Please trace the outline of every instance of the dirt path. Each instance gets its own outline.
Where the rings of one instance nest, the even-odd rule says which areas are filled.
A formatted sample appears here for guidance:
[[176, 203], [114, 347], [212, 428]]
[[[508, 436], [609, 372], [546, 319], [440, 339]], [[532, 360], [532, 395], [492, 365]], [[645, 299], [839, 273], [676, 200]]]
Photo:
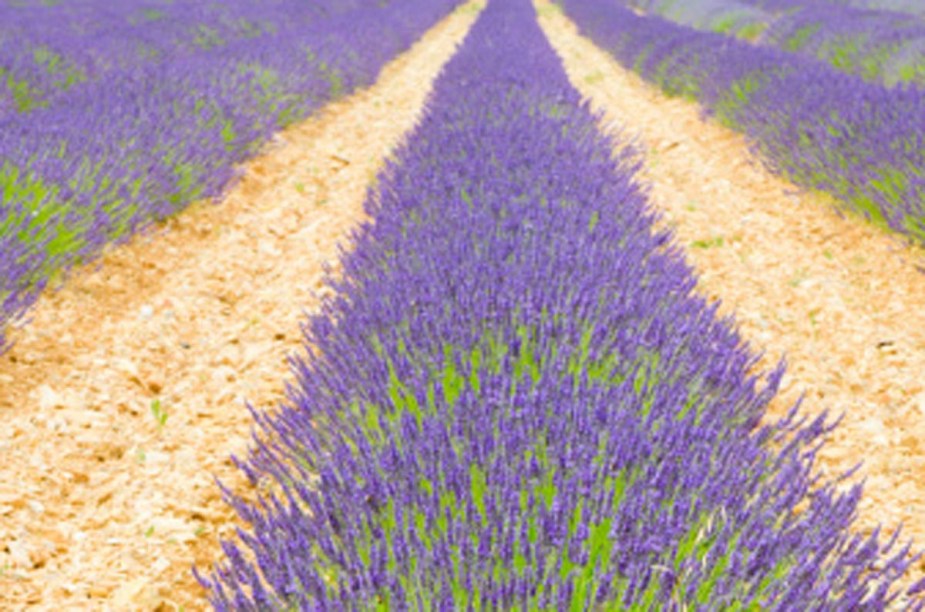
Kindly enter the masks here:
[[650, 184], [653, 203], [664, 215], [700, 276], [700, 290], [713, 299], [722, 299], [725, 313], [734, 312], [744, 337], [774, 361], [785, 355], [789, 364], [784, 389], [773, 411], [779, 414], [805, 392], [805, 408], [813, 413], [826, 409], [846, 417], [824, 450], [823, 465], [829, 474], [844, 471], [862, 459], [867, 492], [861, 504], [860, 526], [868, 530], [878, 522], [891, 529], [901, 522], [920, 547], [925, 543], [925, 255], [855, 218], [842, 219], [822, 196], [796, 193], [794, 186], [770, 174], [750, 156], [742, 136], [700, 118], [698, 106], [668, 97], [616, 63], [611, 57], [577, 34], [576, 28], [547, 0], [538, 0], [542, 25], [563, 59], [572, 82], [611, 122], [626, 129], [626, 137], [636, 138], [646, 154], [643, 178]]
[[411, 50], [385, 68], [376, 86], [333, 105], [314, 119], [285, 132], [266, 154], [248, 165], [245, 176], [219, 207], [201, 203], [169, 222], [168, 230], [138, 239], [106, 257], [99, 270], [75, 277], [63, 291], [44, 297], [28, 326], [12, 335], [17, 345], [0, 363], [0, 609], [42, 608], [106, 610], [204, 608], [203, 594], [189, 573], [192, 563], [210, 564], [217, 556], [217, 536], [231, 532], [231, 514], [220, 500], [213, 473], [229, 483], [243, 484], [227, 457], [245, 450], [250, 423], [243, 398], [260, 409], [273, 408], [282, 397], [288, 354], [299, 348], [303, 311], [315, 307], [325, 264], [336, 264], [336, 246], [361, 219], [365, 190], [387, 154], [414, 123], [432, 81], [474, 19], [477, 9], [470, 3], [435, 27]]

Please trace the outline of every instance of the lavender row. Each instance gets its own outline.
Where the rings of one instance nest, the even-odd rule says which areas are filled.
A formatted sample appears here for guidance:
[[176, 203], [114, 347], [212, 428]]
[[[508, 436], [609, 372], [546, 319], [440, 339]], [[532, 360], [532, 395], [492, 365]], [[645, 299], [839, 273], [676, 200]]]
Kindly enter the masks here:
[[860, 9], [828, 2], [808, 2], [804, 0], [744, 0], [749, 4], [763, 7], [771, 12], [768, 27], [761, 35], [760, 42], [821, 60], [838, 70], [857, 75], [867, 80], [881, 82], [891, 86], [901, 83], [925, 84], [925, 20], [886, 10]]
[[600, 133], [538, 26], [529, 0], [492, 0], [439, 78], [424, 117], [372, 188], [366, 205], [372, 219], [357, 235], [335, 295], [306, 326], [307, 355], [293, 361], [296, 377], [286, 404], [273, 414], [256, 413], [255, 447], [239, 465], [263, 494], [254, 502], [226, 493], [248, 527], [223, 545], [224, 557], [202, 581], [216, 610], [318, 609], [449, 610], [494, 609], [880, 609], [894, 597], [890, 587], [907, 566], [906, 550], [850, 533], [860, 489], [842, 494], [810, 475], [824, 420], [759, 426], [781, 371], [766, 386], [748, 373], [755, 359], [727, 321], [693, 292], [695, 279], [667, 234], [656, 231], [629, 152], [614, 154], [616, 142]]
[[[125, 239], [155, 221], [167, 217], [197, 199], [217, 196], [235, 175], [235, 166], [251, 155], [278, 129], [308, 115], [332, 99], [372, 82], [385, 62], [403, 50], [456, 5], [458, 0], [411, 0], [382, 7], [374, 0], [366, 0], [357, 8], [310, 21], [306, 27], [259, 34], [196, 53], [122, 69], [112, 69], [96, 84], [73, 88], [53, 105], [24, 114], [7, 115], [0, 123], [0, 267], [10, 273], [0, 276], [0, 332], [33, 301], [47, 283], [75, 264], [91, 259], [109, 244]], [[299, 23], [299, 7], [290, 3], [294, 23]]]
[[925, 241], [925, 89], [892, 89], [835, 71], [819, 62], [772, 48], [759, 47], [715, 33], [699, 32], [656, 17], [645, 17], [607, 0], [564, 0], [563, 5], [584, 34], [622, 63], [669, 93], [697, 99], [724, 124], [744, 132], [769, 166], [800, 186], [830, 193], [847, 206], [877, 224], [891, 228], [918, 242]]
[[183, 0], [176, 2], [106, 2], [91, 0], [78, 3], [41, 3], [25, 4], [9, 2], [0, 4], [0, 116], [10, 112], [27, 112], [65, 101], [71, 89], [101, 84], [110, 74], [139, 69], [147, 65], [171, 63], [243, 40], [270, 34], [281, 37], [300, 36], [308, 26], [329, 17], [362, 7], [363, 0], [314, 0], [310, 3], [293, 0], [264, 0], [256, 2], [205, 3]]
[[832, 7], [839, 8], [843, 7], [869, 11], [888, 12], [908, 16], [925, 16], [925, 9], [918, 0], [742, 0], [748, 3], [767, 7], [776, 10], [787, 10], [804, 8], [812, 6]]
[[890, 86], [901, 84], [925, 85], [925, 20], [887, 10], [862, 9], [827, 1], [795, 0], [694, 0], [680, 4], [663, 0], [627, 0], [627, 6], [661, 16], [674, 22], [700, 30], [727, 34], [765, 46], [770, 46], [822, 61], [837, 70]]
[[735, 36], [742, 39], [753, 41], [759, 38], [774, 18], [774, 14], [746, 0], [690, 0], [680, 3], [669, 0], [623, 0], [623, 4], [635, 10], [660, 16], [676, 23], [703, 31], [710, 31]]
[[884, 10], [921, 16], [925, 16], [925, 6], [918, 0], [828, 0], [834, 4], [849, 6], [856, 8], [878, 10]]

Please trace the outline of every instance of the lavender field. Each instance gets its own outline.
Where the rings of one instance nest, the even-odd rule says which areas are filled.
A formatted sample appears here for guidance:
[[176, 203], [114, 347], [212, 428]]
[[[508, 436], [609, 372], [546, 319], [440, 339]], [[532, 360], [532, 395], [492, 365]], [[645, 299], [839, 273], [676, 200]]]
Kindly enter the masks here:
[[[0, 608], [292, 610], [924, 610], [925, 450], [916, 443], [925, 424], [925, 250], [925, 102], [914, 76], [897, 85], [884, 71], [837, 65], [826, 54], [841, 27], [869, 35], [870, 49], [913, 41], [916, 16], [888, 3], [737, 0], [687, 5], [609, 0], [403, 0], [101, 3], [0, 1], [0, 252], [3, 346], [0, 362], [0, 470]], [[791, 44], [817, 9], [845, 15]]]
[[404, 2], [390, 10], [376, 2], [337, 2], [312, 2], [309, 10], [299, 2], [235, 3], [204, 8], [200, 3], [165, 3], [161, 9], [135, 3], [119, 4], [85, 2], [59, 5], [5, 3], [0, 19], [0, 123], [0, 203], [5, 213], [0, 228], [0, 328], [24, 312], [49, 283], [54, 284], [71, 266], [91, 260], [110, 244], [120, 242], [199, 199], [217, 197], [235, 176], [235, 166], [254, 154], [275, 131], [307, 116], [327, 102], [373, 82], [380, 67], [453, 7], [454, 1]]

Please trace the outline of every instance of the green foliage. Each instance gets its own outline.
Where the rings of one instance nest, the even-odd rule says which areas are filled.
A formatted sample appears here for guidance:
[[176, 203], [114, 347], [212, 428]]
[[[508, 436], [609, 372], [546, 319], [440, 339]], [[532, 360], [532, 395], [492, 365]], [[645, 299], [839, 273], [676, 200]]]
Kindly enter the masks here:
[[633, 65], [633, 72], [641, 73], [648, 57], [654, 50], [654, 43], [650, 43], [640, 50], [635, 59]]
[[162, 10], [151, 8], [146, 8], [142, 10], [142, 15], [145, 20], [151, 22], [162, 20], [167, 16]]
[[898, 68], [898, 81], [904, 83], [912, 83], [925, 84], [925, 61], [916, 61], [905, 63]]
[[762, 34], [766, 31], [769, 26], [769, 24], [765, 22], [751, 22], [738, 29], [735, 33], [735, 37], [748, 41], [753, 42], [757, 41]]
[[769, 79], [769, 75], [759, 72], [753, 72], [734, 82], [727, 92], [716, 102], [715, 112], [717, 119], [727, 127], [738, 128], [738, 118], [740, 111], [748, 106], [752, 96], [764, 86]]
[[[62, 90], [67, 90], [77, 84], [86, 80], [86, 75], [78, 69], [67, 64], [63, 57], [46, 46], [39, 46], [31, 50], [32, 59], [37, 69], [57, 78], [53, 81], [53, 86]], [[40, 108], [46, 108], [48, 93], [32, 83], [26, 78], [18, 78], [10, 70], [0, 66], [0, 86], [4, 86], [13, 98], [16, 111], [20, 113], [27, 113]]]
[[782, 48], [787, 51], [796, 52], [802, 49], [821, 28], [821, 24], [810, 24], [799, 29], [791, 36], [782, 43]]
[[12, 95], [17, 112], [26, 113], [36, 109], [44, 107], [48, 105], [41, 99], [42, 93], [39, 89], [35, 88], [25, 79], [17, 79], [9, 72], [0, 67], [0, 78]]
[[857, 36], [855, 37], [845, 37], [832, 41], [825, 45], [820, 49], [820, 53], [836, 69], [847, 72], [855, 72], [860, 62], [862, 54], [863, 56], [865, 36]]
[[152, 400], [150, 407], [151, 413], [159, 428], [163, 428], [166, 424], [169, 415], [166, 409], [162, 404], [160, 398]]
[[737, 16], [733, 14], [727, 14], [718, 19], [715, 23], [713, 23], [710, 29], [716, 33], [725, 34], [729, 34], [735, 30], [739, 20]]
[[204, 24], [198, 24], [194, 30], [193, 41], [194, 45], [204, 50], [209, 50], [223, 46], [227, 43], [220, 35], [217, 29]]
[[705, 240], [696, 240], [690, 243], [691, 248], [703, 249], [707, 249], [724, 246], [725, 241], [722, 236], [718, 236], [713, 238]]
[[[75, 215], [65, 218], [67, 210], [58, 197], [60, 187], [46, 183], [40, 176], [24, 172], [7, 161], [0, 169], [0, 193], [4, 202], [19, 202], [23, 208], [16, 212], [9, 210], [0, 223], [0, 231], [5, 235], [15, 231], [18, 240], [28, 245], [44, 243], [44, 251], [47, 255], [45, 271], [52, 275], [60, 265], [85, 244], [84, 234], [85, 228]], [[35, 270], [36, 278], [43, 271]]]
[[317, 68], [328, 82], [331, 100], [335, 100], [343, 96], [345, 92], [345, 87], [341, 71], [331, 66], [325, 61], [318, 57], [313, 50], [308, 49], [307, 54], [309, 62]]

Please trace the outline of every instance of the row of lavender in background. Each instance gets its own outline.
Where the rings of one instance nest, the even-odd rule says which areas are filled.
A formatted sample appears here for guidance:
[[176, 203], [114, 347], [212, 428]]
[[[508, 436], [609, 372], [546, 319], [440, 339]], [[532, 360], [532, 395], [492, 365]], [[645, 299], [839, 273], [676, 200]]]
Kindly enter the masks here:
[[[27, 112], [7, 112], [0, 120], [0, 312], [0, 332], [33, 301], [46, 284], [75, 264], [91, 259], [110, 243], [117, 242], [199, 198], [217, 196], [234, 176], [234, 166], [252, 154], [274, 131], [310, 113], [332, 99], [372, 82], [385, 62], [403, 50], [457, 4], [458, 0], [413, 0], [385, 5], [374, 0], [356, 1], [353, 8], [317, 15], [307, 3], [289, 1], [278, 5], [273, 24], [257, 21], [246, 36], [225, 36], [221, 44], [201, 46], [168, 42], [154, 60], [124, 55], [139, 32], [130, 26], [127, 34], [110, 36], [82, 54], [75, 49], [56, 48], [60, 63], [77, 65], [87, 78]], [[57, 24], [52, 31], [68, 28], [93, 35], [101, 26], [88, 17], [86, 22]], [[76, 5], [91, 14], [105, 13], [103, 2]], [[174, 18], [166, 28], [186, 32], [183, 20]], [[3, 8], [3, 14], [16, 14], [17, 9]], [[171, 40], [165, 32], [155, 29], [158, 35]], [[197, 11], [189, 7], [182, 15]]]
[[925, 5], [919, 0], [827, 0], [835, 4], [849, 6], [856, 8], [878, 10], [886, 10], [920, 16], [925, 16]]
[[838, 70], [891, 86], [902, 84], [925, 85], [925, 19], [886, 10], [862, 9], [829, 1], [793, 0], [692, 0], [681, 4], [665, 0], [627, 0], [626, 5], [697, 29], [732, 35], [765, 46], [771, 46], [817, 59]]
[[90, 0], [63, 3], [53, 2], [20, 3], [9, 0], [0, 4], [0, 116], [8, 112], [25, 112], [59, 103], [72, 89], [101, 83], [110, 75], [152, 64], [177, 62], [215, 48], [222, 48], [241, 40], [272, 34], [285, 38], [302, 36], [306, 27], [330, 17], [363, 7], [364, 0], [257, 0], [251, 2], [209, 3], [165, 0], [135, 1], [113, 3]]
[[821, 60], [838, 70], [891, 86], [898, 84], [925, 85], [925, 19], [893, 11], [888, 7], [878, 8], [872, 3], [862, 8], [832, 1], [790, 0], [740, 0], [747, 5], [767, 12], [766, 28], [758, 39], [761, 44], [773, 46]]
[[648, 14], [657, 15], [680, 24], [700, 30], [732, 35], [747, 40], [756, 40], [767, 28], [773, 18], [773, 14], [744, 0], [690, 0], [680, 3], [673, 0], [622, 0], [623, 4], [636, 11]]
[[808, 7], [813, 5], [817, 6], [844, 7], [874, 11], [892, 12], [906, 15], [925, 16], [925, 7], [920, 0], [743, 0], [752, 4], [765, 6], [776, 9], [788, 9]]
[[873, 222], [889, 227], [919, 242], [925, 241], [925, 89], [890, 89], [834, 70], [817, 61], [775, 49], [753, 45], [715, 33], [700, 32], [654, 16], [641, 16], [609, 0], [563, 0], [562, 4], [583, 32], [622, 63], [670, 93], [697, 99], [724, 124], [745, 132], [768, 165], [799, 185], [829, 193]]
[[238, 543], [224, 542], [225, 557], [203, 581], [218, 610], [470, 610], [709, 609], [881, 609], [907, 563], [904, 553], [849, 532], [860, 490], [843, 495], [809, 476], [823, 421], [758, 426], [778, 379], [763, 388], [748, 373], [755, 359], [716, 309], [691, 293], [696, 281], [665, 233], [655, 233], [630, 153], [613, 153], [616, 143], [600, 133], [538, 26], [529, 0], [492, 0], [435, 85], [426, 115], [376, 183], [367, 202], [372, 222], [361, 228], [334, 297], [306, 327], [309, 355], [294, 362], [297, 376], [287, 404], [274, 414], [256, 414], [259, 442], [240, 466], [265, 494], [257, 503], [229, 497], [248, 526]]

